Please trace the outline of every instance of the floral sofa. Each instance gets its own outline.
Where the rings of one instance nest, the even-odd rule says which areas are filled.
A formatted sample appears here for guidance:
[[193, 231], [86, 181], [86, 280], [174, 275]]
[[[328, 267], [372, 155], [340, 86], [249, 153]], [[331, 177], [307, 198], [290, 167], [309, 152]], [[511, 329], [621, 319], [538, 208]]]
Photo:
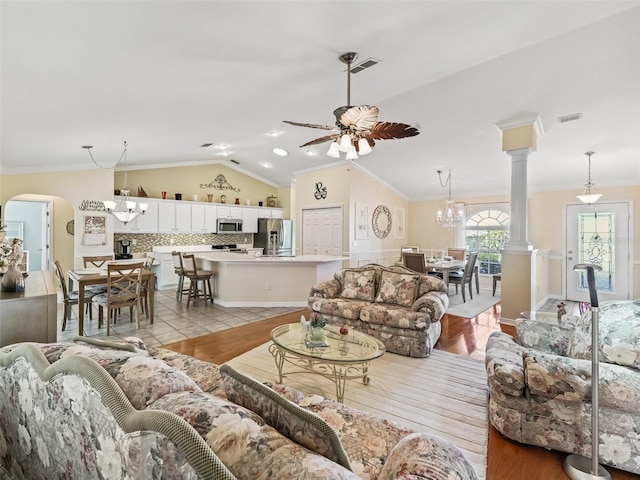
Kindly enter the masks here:
[[280, 385], [269, 386], [235, 371], [226, 364], [221, 367], [161, 348], [147, 349], [140, 339], [132, 337], [114, 342], [104, 342], [79, 337], [72, 343], [9, 345], [0, 350], [0, 478], [152, 479], [261, 479], [284, 478], [311, 479], [394, 479], [398, 478], [464, 480], [477, 479], [475, 472], [460, 450], [448, 441], [423, 433], [416, 433], [388, 421], [317, 396], [305, 397], [299, 391]]
[[[591, 457], [591, 313], [588, 309], [572, 327], [527, 320], [516, 325], [516, 339], [501, 332], [494, 332], [488, 340], [486, 352], [486, 366], [490, 391], [490, 421], [503, 435], [516, 441]], [[599, 445], [600, 462], [624, 470], [640, 474], [640, 301], [609, 301], [600, 303], [599, 332], [600, 341], [599, 394]]]
[[317, 284], [311, 288], [310, 296], [308, 302], [311, 320], [321, 318], [333, 325], [346, 325], [373, 336], [384, 343], [387, 351], [412, 357], [424, 357], [429, 356], [433, 347], [438, 340], [441, 332], [440, 320], [449, 304], [449, 300], [444, 282], [436, 277], [418, 273], [401, 266], [385, 267], [375, 264], [369, 264], [361, 267], [340, 269], [336, 272], [333, 279]]

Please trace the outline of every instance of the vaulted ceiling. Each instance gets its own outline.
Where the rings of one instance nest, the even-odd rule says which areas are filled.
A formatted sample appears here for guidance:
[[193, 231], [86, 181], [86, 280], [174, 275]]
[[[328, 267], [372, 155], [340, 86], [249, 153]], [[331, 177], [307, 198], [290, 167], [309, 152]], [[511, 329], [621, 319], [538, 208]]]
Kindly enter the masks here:
[[[119, 159], [124, 139], [129, 143], [128, 168], [224, 163], [275, 185], [289, 185], [297, 173], [325, 166], [338, 160], [327, 156], [328, 142], [305, 149], [298, 146], [326, 132], [284, 124], [283, 120], [333, 125], [333, 109], [346, 104], [346, 69], [337, 57], [348, 50], [360, 53], [356, 64], [371, 57], [380, 63], [351, 76], [351, 104], [378, 105], [380, 121], [403, 122], [421, 129], [418, 137], [377, 141], [373, 152], [354, 161], [410, 200], [445, 197], [446, 191], [439, 184], [437, 169], [452, 169], [454, 195], [468, 196], [509, 193], [510, 160], [501, 150], [501, 135], [496, 122], [538, 112], [544, 129], [528, 167], [530, 190], [580, 189], [587, 177], [586, 150], [593, 150], [593, 179], [599, 187], [640, 183], [640, 1], [529, 1], [165, 1], [1, 1], [0, 170], [5, 174], [98, 168], [81, 145], [94, 145], [93, 154], [100, 167], [112, 167]], [[562, 123], [558, 117], [580, 113], [580, 120]], [[278, 146], [290, 151], [287, 157], [278, 157], [271, 150]]]

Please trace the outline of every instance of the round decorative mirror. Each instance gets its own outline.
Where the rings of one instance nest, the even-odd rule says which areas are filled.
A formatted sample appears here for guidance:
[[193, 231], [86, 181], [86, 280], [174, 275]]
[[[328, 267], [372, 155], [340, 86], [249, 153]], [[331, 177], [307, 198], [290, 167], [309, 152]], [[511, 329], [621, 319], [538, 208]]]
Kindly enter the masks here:
[[377, 237], [382, 239], [387, 237], [391, 230], [392, 222], [391, 214], [389, 208], [383, 205], [378, 205], [375, 209], [373, 213], [372, 222], [372, 227], [374, 232]]

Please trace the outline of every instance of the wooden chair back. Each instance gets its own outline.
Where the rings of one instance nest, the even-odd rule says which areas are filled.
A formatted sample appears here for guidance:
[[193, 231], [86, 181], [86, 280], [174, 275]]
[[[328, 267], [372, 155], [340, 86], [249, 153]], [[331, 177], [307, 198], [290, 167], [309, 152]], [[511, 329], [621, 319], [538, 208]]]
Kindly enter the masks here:
[[93, 267], [102, 268], [109, 262], [114, 260], [113, 255], [102, 255], [98, 256], [83, 256], [84, 268]]
[[64, 302], [67, 303], [69, 302], [69, 298], [67, 286], [65, 280], [63, 271], [59, 261], [55, 259], [55, 267], [54, 272], [62, 290]]
[[184, 267], [182, 255], [178, 252], [177, 251], [173, 251], [172, 253], [172, 257], [174, 265], [174, 270], [176, 274], [180, 275], [184, 275]]
[[401, 249], [401, 256], [400, 258], [401, 262], [404, 262], [404, 254], [407, 253], [419, 253], [419, 247], [417, 246], [402, 246]]
[[466, 248], [448, 248], [447, 251], [447, 255], [451, 257], [455, 260], [465, 260], [466, 255], [467, 251]]
[[415, 271], [419, 273], [427, 273], [427, 269], [425, 255], [424, 253], [420, 253], [404, 252], [403, 263], [404, 266], [409, 269]]
[[107, 306], [108, 310], [127, 307], [137, 306], [139, 302], [142, 280], [142, 270], [144, 266], [144, 262], [118, 264], [110, 262], [107, 266]]

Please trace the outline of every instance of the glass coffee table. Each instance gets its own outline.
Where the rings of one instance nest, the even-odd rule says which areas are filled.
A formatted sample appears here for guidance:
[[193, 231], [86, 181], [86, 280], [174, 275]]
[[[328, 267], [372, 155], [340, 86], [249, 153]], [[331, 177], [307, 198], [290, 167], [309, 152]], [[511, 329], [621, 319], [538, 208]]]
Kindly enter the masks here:
[[[369, 382], [370, 362], [384, 354], [385, 348], [383, 343], [369, 335], [350, 329], [346, 335], [339, 334], [339, 327], [325, 326], [323, 341], [326, 346], [315, 346], [308, 342], [308, 335], [299, 323], [282, 325], [271, 330], [271, 339], [273, 343], [269, 347], [269, 351], [273, 356], [279, 373], [279, 384], [288, 374], [305, 373], [319, 374], [335, 383], [337, 400], [343, 403], [346, 380], [361, 379], [366, 386]], [[285, 364], [294, 368], [284, 372]]]

